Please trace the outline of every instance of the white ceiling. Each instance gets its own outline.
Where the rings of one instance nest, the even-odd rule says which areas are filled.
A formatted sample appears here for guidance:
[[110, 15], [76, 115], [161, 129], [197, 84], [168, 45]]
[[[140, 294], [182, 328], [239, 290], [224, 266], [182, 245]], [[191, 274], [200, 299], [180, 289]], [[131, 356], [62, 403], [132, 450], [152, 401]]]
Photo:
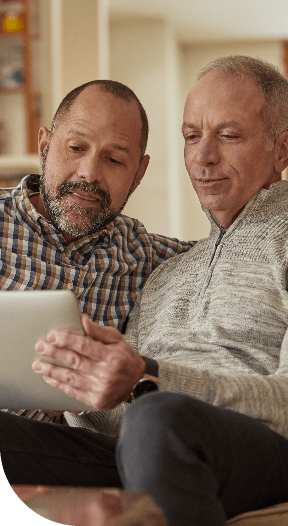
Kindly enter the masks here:
[[278, 39], [288, 40], [288, 0], [110, 0], [111, 14], [159, 16], [169, 18], [175, 26], [181, 40], [188, 43], [231, 40]]

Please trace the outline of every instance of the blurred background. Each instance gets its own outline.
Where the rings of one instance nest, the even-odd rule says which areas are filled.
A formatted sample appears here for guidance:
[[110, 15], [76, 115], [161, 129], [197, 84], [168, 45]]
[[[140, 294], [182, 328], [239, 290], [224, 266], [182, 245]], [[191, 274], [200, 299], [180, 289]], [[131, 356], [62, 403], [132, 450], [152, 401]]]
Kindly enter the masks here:
[[286, 75], [288, 71], [288, 0], [173, 0], [39, 0], [0, 0], [0, 186], [16, 185], [20, 177], [40, 169], [37, 154], [37, 134], [40, 125], [50, 126], [53, 115], [63, 97], [73, 88], [85, 82], [98, 78], [109, 78], [126, 84], [133, 89], [146, 109], [150, 124], [150, 135], [147, 152], [151, 155], [150, 165], [143, 181], [126, 206], [125, 214], [141, 219], [148, 231], [185, 239], [200, 239], [209, 233], [208, 221], [200, 206], [185, 169], [183, 159], [183, 140], [181, 136], [182, 113], [185, 99], [200, 67], [212, 59], [229, 54], [243, 54], [265, 59], [276, 65]]

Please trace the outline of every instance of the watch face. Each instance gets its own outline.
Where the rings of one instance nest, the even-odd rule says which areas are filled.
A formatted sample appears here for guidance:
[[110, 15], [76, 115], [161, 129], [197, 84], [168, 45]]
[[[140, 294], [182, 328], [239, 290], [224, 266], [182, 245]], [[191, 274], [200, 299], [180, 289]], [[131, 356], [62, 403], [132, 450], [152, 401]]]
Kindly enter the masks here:
[[134, 388], [133, 391], [133, 398], [137, 398], [143, 394], [158, 390], [158, 386], [157, 385], [154, 381], [147, 379], [141, 379]]

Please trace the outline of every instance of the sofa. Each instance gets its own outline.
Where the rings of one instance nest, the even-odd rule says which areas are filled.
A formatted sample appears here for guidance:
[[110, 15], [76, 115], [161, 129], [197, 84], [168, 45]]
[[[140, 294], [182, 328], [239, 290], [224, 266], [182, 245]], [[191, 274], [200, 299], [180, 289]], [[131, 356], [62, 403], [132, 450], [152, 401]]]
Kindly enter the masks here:
[[233, 518], [226, 522], [226, 526], [288, 526], [288, 503], [281, 504], [260, 510], [244, 513]]

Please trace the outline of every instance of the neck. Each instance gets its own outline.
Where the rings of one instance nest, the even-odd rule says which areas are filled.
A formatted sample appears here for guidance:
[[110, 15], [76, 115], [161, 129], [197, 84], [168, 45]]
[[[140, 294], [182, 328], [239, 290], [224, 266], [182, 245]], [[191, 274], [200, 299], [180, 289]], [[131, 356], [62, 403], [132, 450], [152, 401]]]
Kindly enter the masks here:
[[238, 209], [228, 210], [210, 210], [214, 218], [220, 226], [226, 229], [229, 228], [241, 213], [249, 201], [262, 189], [269, 189], [272, 184], [281, 180], [281, 174], [275, 172], [274, 177], [270, 180], [268, 184], [265, 185], [252, 195], [245, 204]]
[[214, 211], [210, 210], [214, 218], [220, 227], [225, 228], [223, 229], [228, 229], [237, 218], [240, 214], [244, 208], [243, 206], [242, 208], [238, 210], [239, 211], [233, 213], [225, 211]]

